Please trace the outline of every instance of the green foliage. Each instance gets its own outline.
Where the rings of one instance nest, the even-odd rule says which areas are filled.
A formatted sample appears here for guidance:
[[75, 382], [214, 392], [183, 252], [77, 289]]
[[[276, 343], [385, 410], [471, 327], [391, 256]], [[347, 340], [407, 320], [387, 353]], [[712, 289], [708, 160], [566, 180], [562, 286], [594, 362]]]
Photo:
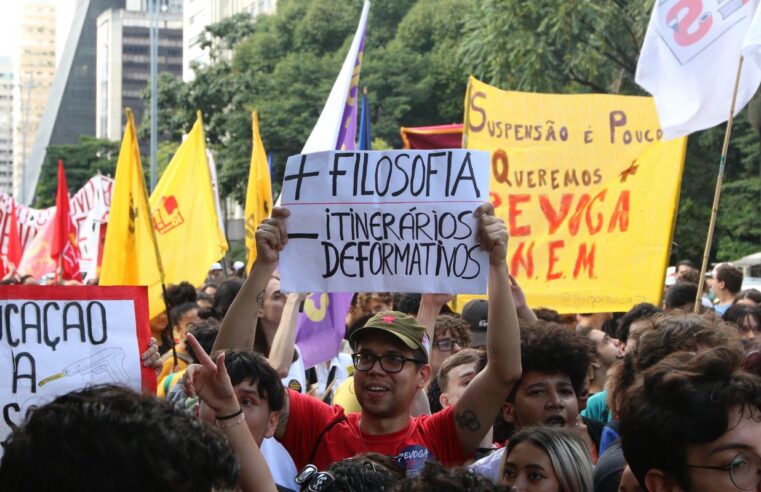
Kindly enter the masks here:
[[465, 33], [460, 52], [462, 62], [474, 75], [491, 84], [516, 90], [547, 92], [609, 92], [642, 93], [633, 80], [642, 39], [645, 33], [651, 7], [651, 2], [620, 0], [613, 2], [591, 2], [583, 0], [536, 0], [529, 2], [518, 0], [482, 0], [466, 21]]
[[73, 196], [92, 176], [99, 173], [113, 176], [118, 156], [120, 144], [106, 139], [102, 139], [86, 136], [82, 136], [79, 143], [48, 147], [46, 158], [41, 170], [32, 207], [39, 208], [55, 206], [56, 193], [58, 184], [57, 172], [57, 163], [59, 159], [63, 161], [69, 193]]
[[738, 179], [722, 187], [722, 200], [718, 220], [719, 228], [716, 236], [718, 240], [716, 246], [718, 260], [733, 260], [758, 251], [761, 234], [761, 223], [758, 219], [759, 215], [759, 199], [761, 195], [761, 178], [757, 177]]
[[[370, 11], [360, 84], [369, 88], [374, 136], [396, 148], [401, 146], [399, 127], [462, 122], [464, 91], [469, 73], [504, 89], [568, 93], [599, 92], [643, 95], [633, 79], [652, 3], [630, 0], [607, 2], [539, 0], [375, 0]], [[159, 82], [159, 128], [163, 138], [178, 142], [195, 120], [196, 110], [203, 111], [207, 139], [216, 159], [222, 195], [244, 201], [251, 150], [250, 111], [258, 110], [265, 149], [274, 155], [273, 189], [277, 192], [287, 156], [299, 153], [318, 117], [348, 49], [361, 10], [362, 0], [279, 0], [276, 14], [255, 19], [239, 15], [207, 28], [206, 41], [213, 64], [195, 68], [195, 79], [187, 84], [163, 74]], [[742, 116], [736, 120], [714, 250], [715, 258], [730, 258], [759, 247], [761, 232], [752, 220], [758, 209], [758, 183], [761, 149], [758, 133]], [[698, 261], [702, 255], [724, 128], [715, 128], [690, 136], [672, 256]], [[748, 112], [757, 129], [761, 124], [761, 100]], [[141, 124], [141, 136], [146, 136], [147, 118]]]
[[[536, 0], [529, 2], [518, 0], [481, 0], [466, 16], [463, 39], [459, 46], [460, 62], [475, 76], [489, 83], [510, 90], [571, 93], [598, 92], [644, 95], [633, 79], [639, 52], [649, 19], [652, 2], [625, 0], [606, 2]], [[759, 194], [757, 190], [761, 156], [759, 135], [741, 114], [735, 121], [712, 254], [713, 259], [731, 259], [759, 249], [761, 233], [757, 224]], [[688, 146], [671, 261], [686, 258], [699, 262], [703, 254], [724, 133], [724, 125], [689, 136]], [[747, 112], [756, 128], [761, 131], [761, 97], [757, 97]]]

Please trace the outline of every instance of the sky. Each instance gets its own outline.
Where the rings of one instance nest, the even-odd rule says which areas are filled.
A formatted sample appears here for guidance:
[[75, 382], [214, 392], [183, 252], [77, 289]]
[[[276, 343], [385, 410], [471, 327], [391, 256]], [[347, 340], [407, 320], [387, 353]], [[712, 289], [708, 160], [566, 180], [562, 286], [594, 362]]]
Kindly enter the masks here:
[[[21, 5], [24, 1], [34, 1], [30, 0], [17, 1], [13, 0], [9, 1], [3, 1], [2, 15], [0, 15], [0, 55], [9, 56], [13, 57], [18, 48], [17, 44], [19, 37], [19, 28]], [[77, 0], [47, 0], [47, 2], [56, 5], [56, 52], [57, 64], [60, 59], [73, 18], [77, 2]]]

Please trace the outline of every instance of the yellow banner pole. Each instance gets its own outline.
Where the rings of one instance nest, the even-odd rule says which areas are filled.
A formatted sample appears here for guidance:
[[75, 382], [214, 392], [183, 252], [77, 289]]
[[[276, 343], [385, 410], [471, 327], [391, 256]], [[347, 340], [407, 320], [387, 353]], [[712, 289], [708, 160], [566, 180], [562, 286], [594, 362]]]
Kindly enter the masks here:
[[744, 58], [741, 56], [738, 66], [727, 126], [725, 133], [715, 191], [708, 231], [701, 268], [696, 299], [694, 306], [694, 312], [698, 313], [702, 303], [702, 297], [704, 290], [705, 279], [717, 216], [720, 199], [721, 189], [727, 156], [729, 143], [732, 131], [736, 100], [742, 69]]
[[[164, 300], [168, 326], [164, 331], [168, 331], [169, 338], [173, 359], [174, 366], [177, 366], [178, 362], [177, 357], [173, 334], [173, 322], [167, 297], [165, 281], [165, 273], [163, 268], [163, 264], [160, 253], [155, 229], [152, 217], [148, 217], [157, 266], [159, 273], [163, 299]], [[142, 180], [144, 203], [145, 211], [146, 209], [150, 215], [151, 209], [148, 197], [148, 193], [144, 178]], [[131, 109], [127, 108], [126, 112], [131, 113]], [[142, 171], [141, 176], [142, 179]]]

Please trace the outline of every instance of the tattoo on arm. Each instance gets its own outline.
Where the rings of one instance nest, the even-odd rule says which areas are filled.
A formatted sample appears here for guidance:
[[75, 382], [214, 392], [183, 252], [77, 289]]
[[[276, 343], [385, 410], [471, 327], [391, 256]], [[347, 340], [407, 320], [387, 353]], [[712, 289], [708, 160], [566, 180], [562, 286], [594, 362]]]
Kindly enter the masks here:
[[467, 410], [460, 413], [455, 413], [454, 419], [457, 425], [460, 429], [465, 430], [472, 432], [475, 432], [479, 430], [481, 426], [481, 424], [476, 415], [472, 410]]

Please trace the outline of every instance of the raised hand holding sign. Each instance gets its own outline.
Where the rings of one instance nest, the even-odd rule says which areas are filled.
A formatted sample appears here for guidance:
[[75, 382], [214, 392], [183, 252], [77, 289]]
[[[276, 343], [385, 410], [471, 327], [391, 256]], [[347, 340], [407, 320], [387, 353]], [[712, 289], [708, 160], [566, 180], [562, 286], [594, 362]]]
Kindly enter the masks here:
[[[335, 151], [293, 156], [288, 160], [283, 183], [282, 205], [290, 209], [288, 224], [289, 247], [283, 250], [280, 268], [283, 291], [340, 292], [369, 291], [465, 292], [485, 293], [489, 254], [479, 248], [476, 236], [479, 226], [477, 218], [486, 211], [472, 213], [487, 201], [489, 173], [488, 156], [485, 152], [457, 150], [432, 151], [343, 152]], [[274, 229], [268, 231], [268, 239], [274, 244], [281, 244]], [[487, 233], [485, 247], [492, 249], [491, 239]], [[501, 246], [502, 258], [504, 262], [505, 249]], [[495, 219], [486, 219], [487, 227]]]

